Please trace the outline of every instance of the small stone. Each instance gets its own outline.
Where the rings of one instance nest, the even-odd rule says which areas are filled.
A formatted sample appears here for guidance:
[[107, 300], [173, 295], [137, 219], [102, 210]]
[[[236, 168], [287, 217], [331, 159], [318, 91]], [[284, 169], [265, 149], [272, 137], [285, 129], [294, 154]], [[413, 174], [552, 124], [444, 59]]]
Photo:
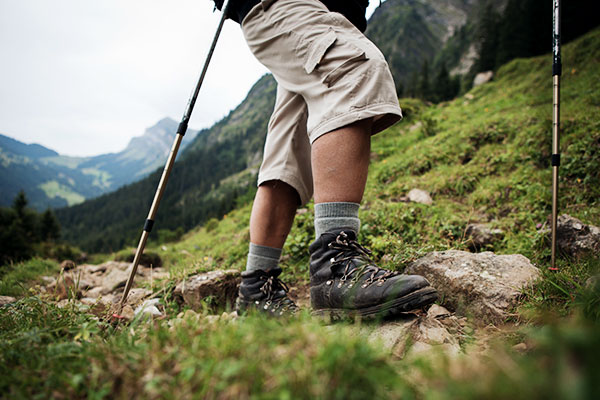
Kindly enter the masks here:
[[127, 320], [132, 320], [134, 317], [135, 316], [133, 308], [129, 305], [125, 305], [121, 311], [120, 316]]
[[427, 313], [427, 317], [432, 318], [442, 318], [450, 316], [451, 314], [447, 309], [439, 305], [435, 304], [433, 304], [429, 309]]
[[134, 310], [134, 315], [144, 314], [149, 315], [153, 317], [158, 317], [162, 316], [162, 314], [156, 305], [159, 305], [160, 299], [156, 298], [154, 299], [147, 300]]
[[135, 289], [131, 289], [128, 295], [127, 299], [127, 303], [133, 306], [137, 305], [139, 303], [144, 299], [152, 294], [152, 291], [142, 288], [133, 288]]
[[73, 269], [76, 268], [76, 263], [71, 260], [65, 260], [60, 264], [60, 268], [64, 271], [68, 271]]
[[0, 307], [3, 306], [13, 303], [17, 301], [16, 298], [9, 296], [0, 296]]
[[417, 188], [410, 190], [407, 196], [409, 201], [418, 203], [423, 204], [430, 205], [434, 202], [433, 201], [429, 193], [428, 192], [421, 189], [415, 189]]
[[478, 223], [474, 223], [468, 225], [465, 232], [466, 236], [469, 240], [469, 245], [473, 250], [478, 250], [495, 242], [503, 238], [504, 232], [499, 229], [492, 229], [485, 224]]
[[476, 75], [473, 81], [473, 87], [478, 86], [486, 83], [492, 80], [492, 79], [494, 75], [493, 71], [484, 71], [486, 72], [481, 72]]
[[522, 353], [527, 351], [527, 346], [524, 342], [517, 344], [512, 347], [513, 350], [518, 352]]

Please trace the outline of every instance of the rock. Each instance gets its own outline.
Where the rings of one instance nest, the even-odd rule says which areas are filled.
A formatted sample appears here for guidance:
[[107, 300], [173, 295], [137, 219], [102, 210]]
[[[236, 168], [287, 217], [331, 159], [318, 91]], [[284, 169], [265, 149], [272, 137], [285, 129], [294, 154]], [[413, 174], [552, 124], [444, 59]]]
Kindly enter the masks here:
[[97, 298], [101, 296], [105, 290], [105, 288], [101, 286], [96, 286], [98, 287], [94, 287], [88, 290], [84, 293], [87, 298]]
[[[143, 252], [140, 258], [139, 264], [149, 268], [158, 268], [162, 267], [163, 263], [161, 257], [157, 253], [151, 252]], [[120, 255], [116, 257], [116, 261], [124, 261], [130, 263], [132, 263], [134, 259], [135, 253], [130, 253], [132, 254]]]
[[488, 225], [479, 223], [474, 223], [468, 225], [466, 229], [466, 236], [468, 239], [469, 248], [470, 247], [475, 250], [478, 250], [485, 247], [502, 238], [505, 233], [500, 229], [491, 229]]
[[190, 277], [177, 285], [173, 293], [176, 300], [181, 304], [185, 304], [195, 310], [201, 310], [207, 306], [218, 307], [233, 306], [237, 295], [237, 289], [241, 279], [239, 271], [235, 270], [216, 270]]
[[425, 317], [427, 318], [421, 318], [417, 324], [413, 325], [413, 330], [412, 335], [413, 345], [408, 349], [407, 356], [413, 357], [421, 354], [425, 352], [429, 352], [433, 349], [439, 350], [449, 356], [456, 356], [460, 351], [460, 347], [458, 339], [450, 333], [446, 327], [439, 321], [433, 318]]
[[133, 308], [129, 305], [125, 305], [121, 311], [119, 315], [124, 319], [129, 321], [133, 319], [135, 315], [134, 312]]
[[440, 252], [433, 252], [407, 266], [406, 273], [417, 274], [425, 276], [438, 291], [445, 304], [465, 315], [473, 315], [482, 324], [493, 323], [498, 324], [505, 320], [509, 315], [510, 310], [516, 305], [521, 295], [521, 290], [531, 283], [540, 276], [540, 271], [525, 257], [521, 255], [497, 255], [491, 252], [475, 253], [451, 250]]
[[76, 268], [76, 263], [71, 260], [64, 260], [60, 265], [61, 270], [66, 271], [72, 270], [72, 269]]
[[9, 296], [0, 296], [0, 307], [5, 306], [9, 304], [13, 303], [17, 301], [16, 298]]
[[557, 217], [557, 247], [570, 256], [578, 256], [587, 253], [600, 254], [600, 228], [592, 225], [587, 225], [578, 219], [566, 214]]
[[[414, 355], [426, 350], [437, 349], [448, 355], [454, 355], [458, 354], [460, 350], [459, 341], [456, 335], [452, 333], [439, 321], [435, 317], [428, 315], [416, 316], [418, 315], [408, 313], [397, 317], [392, 321], [387, 321], [377, 325], [374, 329], [370, 330], [368, 326], [364, 326], [360, 328], [359, 334], [366, 336], [368, 341], [373, 344], [378, 344], [398, 358], [403, 358], [409, 355]], [[431, 314], [436, 314], [439, 312], [447, 313], [448, 317], [456, 318], [441, 306]]]
[[126, 302], [131, 305], [135, 306], [151, 295], [152, 295], [152, 291], [142, 288], [135, 288], [131, 289], [128, 295]]
[[134, 314], [136, 316], [140, 314], [144, 314], [149, 315], [153, 317], [159, 317], [163, 315], [161, 311], [156, 307], [159, 305], [160, 299], [156, 298], [155, 299], [147, 300], [143, 302], [140, 306], [135, 309]]
[[481, 72], [476, 75], [473, 81], [473, 87], [478, 86], [486, 83], [492, 80], [492, 79], [494, 75], [493, 71], [484, 71], [486, 72]]
[[409, 339], [413, 325], [418, 321], [418, 317], [413, 314], [407, 314], [397, 320], [384, 323], [374, 329], [368, 336], [367, 340], [371, 343], [380, 343], [383, 347], [399, 357], [403, 357], [406, 343]]
[[80, 302], [88, 307], [87, 313], [88, 312], [98, 317], [103, 317], [107, 315], [110, 311], [113, 304], [109, 299], [103, 298], [94, 298], [86, 297], [81, 299], [80, 298]]
[[426, 315], [430, 318], [437, 318], [439, 319], [447, 317], [451, 315], [451, 313], [445, 308], [439, 305], [435, 304], [433, 304], [429, 309]]
[[57, 280], [50, 284], [46, 287], [48, 292], [52, 295], [58, 300], [64, 300], [73, 297], [77, 298], [81, 297], [81, 290], [77, 288], [75, 283], [73, 279], [70, 275], [63, 275]]
[[589, 277], [586, 281], [584, 287], [588, 290], [600, 290], [600, 275], [596, 275]]
[[527, 345], [524, 343], [520, 343], [515, 345], [512, 347], [513, 350], [518, 352], [523, 353], [527, 351]]
[[101, 280], [101, 285], [105, 288], [103, 294], [109, 293], [119, 288], [124, 287], [129, 277], [131, 270], [131, 264], [124, 262], [108, 262], [107, 265], [106, 272]]
[[81, 269], [93, 274], [100, 273], [104, 273], [107, 269], [108, 262], [104, 264], [96, 265], [83, 265], [82, 264]]
[[407, 198], [409, 201], [423, 204], [430, 205], [434, 202], [433, 201], [429, 193], [426, 191], [419, 189], [414, 189], [410, 190], [407, 196]]

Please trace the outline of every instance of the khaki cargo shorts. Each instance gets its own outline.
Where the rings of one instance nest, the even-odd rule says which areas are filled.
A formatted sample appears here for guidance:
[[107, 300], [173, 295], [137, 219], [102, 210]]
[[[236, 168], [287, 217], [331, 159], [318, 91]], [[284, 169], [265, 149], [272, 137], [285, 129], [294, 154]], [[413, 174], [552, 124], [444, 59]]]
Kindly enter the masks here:
[[242, 30], [250, 49], [257, 59], [271, 71], [278, 84], [276, 103], [269, 123], [263, 159], [258, 178], [258, 185], [271, 180], [282, 180], [296, 189], [303, 205], [309, 201], [313, 193], [311, 162], [311, 144], [322, 135], [357, 121], [373, 117], [373, 135], [396, 123], [402, 117], [392, 76], [384, 57], [377, 47], [371, 42], [341, 14], [330, 12], [319, 0], [263, 0], [248, 13], [242, 24]]

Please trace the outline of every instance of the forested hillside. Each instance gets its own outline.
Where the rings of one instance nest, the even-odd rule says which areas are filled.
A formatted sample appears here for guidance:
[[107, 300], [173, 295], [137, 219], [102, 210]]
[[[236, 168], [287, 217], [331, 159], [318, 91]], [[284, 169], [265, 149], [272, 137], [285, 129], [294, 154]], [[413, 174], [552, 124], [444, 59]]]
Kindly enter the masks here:
[[[275, 100], [275, 84], [271, 75], [265, 75], [253, 87], [244, 101], [226, 117], [209, 129], [202, 131], [176, 163], [163, 198], [156, 222], [157, 229], [153, 237], [167, 230], [187, 230], [212, 217], [220, 217], [234, 207], [238, 198], [248, 192], [252, 194], [255, 189], [255, 175], [260, 162], [267, 124]], [[64, 229], [64, 238], [89, 251], [114, 251], [137, 241], [162, 172], [161, 168], [142, 181], [124, 187], [112, 193], [70, 208], [57, 210], [57, 215]]]

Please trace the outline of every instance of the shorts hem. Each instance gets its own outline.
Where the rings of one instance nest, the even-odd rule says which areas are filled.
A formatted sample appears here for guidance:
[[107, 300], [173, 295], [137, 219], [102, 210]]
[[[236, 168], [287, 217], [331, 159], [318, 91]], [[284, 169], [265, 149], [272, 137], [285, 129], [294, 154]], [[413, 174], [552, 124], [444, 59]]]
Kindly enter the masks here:
[[390, 127], [402, 119], [402, 115], [400, 107], [396, 104], [392, 103], [380, 103], [366, 106], [362, 108], [356, 108], [346, 113], [340, 114], [321, 123], [309, 132], [310, 143], [312, 143], [321, 136], [325, 134], [355, 122], [369, 118], [374, 118], [372, 130], [372, 136]]
[[290, 174], [273, 171], [268, 173], [263, 174], [259, 173], [257, 184], [259, 186], [264, 183], [268, 181], [277, 180], [281, 181], [293, 187], [297, 192], [300, 198], [300, 202], [299, 206], [304, 206], [311, 200], [312, 194], [306, 186], [301, 180], [294, 176]]

